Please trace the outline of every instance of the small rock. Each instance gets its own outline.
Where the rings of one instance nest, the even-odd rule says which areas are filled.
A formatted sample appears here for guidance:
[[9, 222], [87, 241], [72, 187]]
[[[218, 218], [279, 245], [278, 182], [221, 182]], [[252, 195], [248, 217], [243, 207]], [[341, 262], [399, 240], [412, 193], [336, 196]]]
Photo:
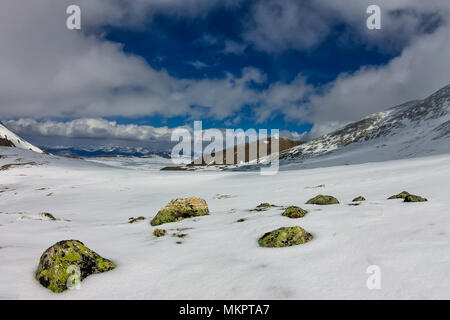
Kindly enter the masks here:
[[282, 215], [291, 218], [299, 218], [304, 217], [307, 213], [307, 211], [299, 207], [295, 206], [288, 206], [290, 207], [286, 208]]
[[355, 198], [351, 201], [353, 202], [357, 202], [364, 201], [367, 200], [362, 196], [360, 196]]
[[339, 204], [339, 201], [335, 197], [327, 195], [319, 195], [307, 201], [306, 204], [327, 205], [338, 204]]
[[402, 192], [396, 195], [394, 195], [388, 198], [389, 199], [404, 199], [409, 195], [411, 194], [405, 191], [402, 191]]
[[283, 227], [267, 233], [262, 236], [258, 241], [259, 245], [262, 247], [285, 247], [303, 244], [313, 239], [313, 236], [297, 225], [296, 227]]
[[189, 198], [181, 199], [173, 199], [169, 204], [162, 208], [152, 220], [150, 225], [155, 226], [160, 225], [165, 223], [176, 222], [180, 221], [184, 219], [199, 216], [209, 215], [209, 210], [206, 201], [200, 198], [194, 197]]
[[406, 195], [404, 202], [424, 202], [428, 201], [427, 199], [420, 196], [414, 195], [408, 195], [407, 197]]
[[49, 219], [53, 221], [54, 221], [58, 220], [51, 214], [47, 212], [41, 212], [40, 215]]
[[146, 218], [142, 216], [135, 218], [133, 217], [129, 218], [129, 223], [136, 223], [134, 222], [145, 220]]
[[162, 229], [155, 229], [153, 233], [155, 235], [153, 236], [160, 237], [165, 236], [166, 232], [166, 230]]
[[238, 219], [236, 222], [240, 223], [246, 221], [244, 218], [240, 218], [242, 219]]
[[262, 203], [258, 205], [255, 209], [251, 209], [250, 211], [265, 211], [269, 209], [270, 208], [274, 207], [278, 207], [279, 206], [275, 205], [269, 203]]
[[73, 274], [72, 266], [79, 268], [80, 273], [79, 280], [81, 281], [91, 274], [102, 273], [113, 269], [117, 266], [109, 260], [103, 258], [93, 251], [88, 248], [81, 242], [77, 240], [65, 240], [57, 243], [46, 250], [41, 256], [36, 274], [36, 279], [45, 287], [56, 293], [60, 293], [69, 288], [67, 285], [69, 279]]

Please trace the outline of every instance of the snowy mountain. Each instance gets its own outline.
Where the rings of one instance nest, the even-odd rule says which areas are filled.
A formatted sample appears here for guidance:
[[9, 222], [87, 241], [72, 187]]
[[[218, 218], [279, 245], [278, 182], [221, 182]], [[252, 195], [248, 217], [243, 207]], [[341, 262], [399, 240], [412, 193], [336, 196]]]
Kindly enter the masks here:
[[119, 156], [132, 157], [146, 157], [159, 156], [165, 158], [170, 158], [171, 153], [170, 149], [166, 151], [162, 150], [159, 151], [151, 150], [147, 148], [140, 147], [122, 146], [112, 146], [90, 147], [81, 147], [59, 146], [49, 146], [44, 148], [49, 152], [56, 155], [68, 157], [115, 157]]
[[450, 84], [423, 100], [411, 101], [366, 117], [361, 120], [351, 123], [340, 129], [280, 153], [280, 157], [286, 163], [299, 162], [318, 165], [342, 164], [359, 163], [407, 158], [450, 152]]
[[23, 149], [31, 150], [40, 153], [44, 153], [46, 152], [37, 147], [24, 140], [8, 129], [4, 124], [0, 122], [0, 146], [9, 147], [15, 147]]

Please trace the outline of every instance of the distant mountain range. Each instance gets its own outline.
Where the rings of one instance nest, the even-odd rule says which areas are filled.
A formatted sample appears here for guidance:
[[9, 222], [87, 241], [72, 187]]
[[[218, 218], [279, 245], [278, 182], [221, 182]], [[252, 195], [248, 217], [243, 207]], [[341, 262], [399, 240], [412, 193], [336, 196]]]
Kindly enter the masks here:
[[45, 150], [53, 154], [68, 157], [112, 157], [119, 156], [142, 157], [148, 157], [156, 155], [160, 156], [164, 158], [170, 158], [172, 152], [168, 151], [153, 151], [145, 148], [137, 147], [123, 147], [115, 146], [93, 147], [77, 147], [79, 148], [62, 146], [60, 147], [45, 147]]

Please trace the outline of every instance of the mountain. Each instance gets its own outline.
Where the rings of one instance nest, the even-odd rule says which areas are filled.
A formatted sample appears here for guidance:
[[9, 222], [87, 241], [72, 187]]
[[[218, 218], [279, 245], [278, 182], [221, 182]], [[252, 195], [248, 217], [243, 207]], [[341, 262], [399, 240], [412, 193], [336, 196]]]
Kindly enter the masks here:
[[50, 147], [45, 147], [45, 149], [53, 154], [61, 156], [78, 158], [76, 157], [114, 157], [118, 156], [135, 157], [148, 157], [156, 155], [165, 158], [170, 158], [172, 152], [168, 151], [153, 151], [149, 149], [140, 147], [111, 146], [93, 147], [69, 147], [63, 146], [57, 147], [54, 146]]
[[[267, 154], [271, 154], [272, 136], [263, 141], [261, 140], [249, 142], [244, 143], [246, 144], [241, 145], [244, 151], [244, 156], [245, 162], [254, 162], [259, 160], [258, 154], [260, 153], [259, 146], [262, 141], [266, 146]], [[231, 152], [235, 156], [231, 164], [238, 164], [238, 147], [237, 145], [232, 148], [220, 151], [215, 154], [214, 153], [210, 154], [217, 159], [222, 159], [222, 164], [227, 164], [227, 153]], [[278, 149], [280, 152], [301, 144], [305, 142], [302, 141], [289, 139], [281, 137], [277, 139]], [[255, 150], [256, 154], [252, 156], [250, 154], [250, 150]], [[206, 164], [203, 159], [203, 165], [213, 165], [216, 163], [210, 163]], [[205, 158], [206, 155], [202, 156]]]
[[0, 122], [0, 146], [7, 147], [13, 147], [30, 150], [40, 153], [46, 153], [46, 152], [24, 140], [8, 129], [4, 124]]
[[382, 161], [446, 153], [450, 152], [450, 85], [448, 85], [423, 100], [411, 101], [368, 116], [358, 121], [349, 124], [340, 129], [300, 145], [281, 152], [280, 157], [283, 163], [303, 163], [308, 167], [361, 163], [375, 161]]

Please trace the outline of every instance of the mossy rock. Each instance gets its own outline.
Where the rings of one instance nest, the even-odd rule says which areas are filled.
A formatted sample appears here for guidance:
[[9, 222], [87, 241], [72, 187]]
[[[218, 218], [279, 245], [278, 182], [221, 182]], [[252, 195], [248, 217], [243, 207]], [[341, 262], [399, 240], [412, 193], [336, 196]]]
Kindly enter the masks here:
[[155, 229], [153, 233], [155, 235], [153, 236], [160, 237], [165, 236], [166, 234], [166, 230], [162, 229]]
[[407, 197], [406, 195], [404, 202], [424, 202], [428, 201], [427, 199], [420, 196], [414, 195], [408, 195]]
[[192, 217], [208, 215], [209, 211], [206, 201], [200, 198], [194, 197], [189, 198], [181, 199], [175, 199], [171, 200], [169, 204], [162, 208], [152, 220], [150, 225], [155, 226], [160, 225], [166, 223], [177, 222], [187, 218], [192, 218]]
[[357, 202], [364, 201], [367, 200], [362, 196], [360, 196], [355, 198], [351, 201], [353, 202]]
[[401, 193], [394, 195], [388, 198], [389, 199], [404, 199], [409, 195], [411, 194], [405, 191], [402, 191]]
[[109, 260], [102, 257], [88, 248], [81, 242], [77, 240], [65, 240], [57, 243], [46, 250], [41, 256], [36, 274], [36, 279], [45, 287], [56, 293], [61, 293], [68, 288], [69, 277], [73, 275], [74, 266], [80, 270], [79, 279], [75, 279], [81, 281], [91, 274], [102, 273], [113, 269], [117, 266]]
[[259, 204], [255, 209], [249, 210], [252, 211], [265, 211], [273, 207], [277, 207], [279, 206], [268, 203], [263, 203]]
[[319, 195], [313, 198], [312, 198], [305, 203], [307, 204], [326, 205], [339, 204], [339, 201], [335, 197], [327, 195]]
[[312, 240], [313, 236], [297, 225], [296, 227], [283, 227], [267, 233], [262, 236], [258, 241], [258, 244], [262, 247], [287, 247], [302, 244]]
[[284, 216], [291, 218], [299, 218], [304, 217], [307, 213], [307, 211], [299, 207], [295, 206], [288, 206], [290, 207], [286, 208], [282, 214]]

